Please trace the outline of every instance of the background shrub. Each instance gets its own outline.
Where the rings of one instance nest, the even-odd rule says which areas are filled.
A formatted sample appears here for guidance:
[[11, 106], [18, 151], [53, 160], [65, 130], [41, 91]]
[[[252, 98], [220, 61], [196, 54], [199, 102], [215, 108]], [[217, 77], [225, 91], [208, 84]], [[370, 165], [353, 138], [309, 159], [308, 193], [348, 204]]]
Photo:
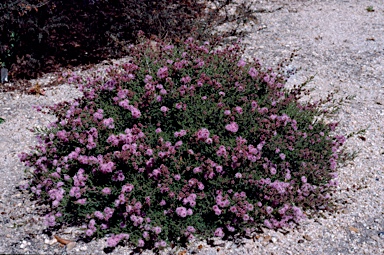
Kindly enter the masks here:
[[[120, 58], [128, 53], [125, 45], [136, 40], [137, 33], [140, 29], [148, 36], [153, 35], [170, 39], [176, 43], [186, 38], [192, 34], [197, 38], [205, 39], [212, 36], [212, 32], [216, 26], [226, 21], [237, 19], [242, 21], [251, 16], [252, 12], [248, 6], [243, 4], [235, 16], [221, 12], [234, 1], [216, 0], [217, 9], [207, 9], [208, 1], [186, 0], [161, 0], [157, 1], [139, 0], [114, 0], [110, 1], [100, 0], [6, 0], [0, 3], [0, 61], [9, 69], [11, 78], [35, 78], [45, 72], [52, 72], [57, 71], [59, 67], [64, 67], [96, 63], [109, 58]], [[231, 31], [227, 33], [235, 33]]]
[[341, 146], [346, 138], [334, 134], [337, 123], [325, 124], [323, 117], [329, 112], [320, 109], [321, 105], [332, 102], [330, 98], [316, 103], [303, 103], [298, 101], [306, 91], [303, 84], [291, 90], [284, 89], [285, 77], [278, 73], [262, 68], [256, 59], [250, 64], [241, 59], [242, 49], [239, 45], [220, 46], [218, 41], [200, 43], [189, 38], [178, 47], [158, 40], [156, 45], [142, 38], [139, 44], [130, 48], [133, 61], [110, 69], [106, 78], [101, 78], [97, 72], [92, 79], [83, 80], [78, 77], [70, 77], [71, 81], [78, 84], [85, 95], [71, 103], [63, 102], [49, 109], [59, 119], [39, 135], [40, 143], [33, 152], [20, 154], [21, 160], [33, 169], [28, 188], [39, 201], [51, 205], [46, 215], [46, 222], [49, 226], [73, 224], [86, 226], [86, 236], [101, 237], [108, 233], [114, 234], [108, 239], [108, 245], [113, 247], [125, 238], [138, 247], [162, 247], [167, 244], [184, 242], [190, 239], [215, 236], [222, 237], [239, 233], [249, 233], [259, 227], [278, 228], [291, 226], [318, 209], [327, 209], [330, 205], [330, 197], [336, 182], [336, 166], [343, 161]]

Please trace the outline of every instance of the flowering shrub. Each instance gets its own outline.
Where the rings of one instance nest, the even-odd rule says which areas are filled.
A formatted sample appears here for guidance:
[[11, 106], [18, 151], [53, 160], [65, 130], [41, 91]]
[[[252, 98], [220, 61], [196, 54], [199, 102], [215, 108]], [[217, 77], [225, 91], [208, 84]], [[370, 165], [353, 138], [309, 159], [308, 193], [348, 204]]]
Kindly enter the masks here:
[[263, 225], [269, 228], [289, 227], [306, 217], [306, 212], [328, 207], [333, 187], [337, 185], [336, 167], [341, 161], [343, 152], [340, 147], [346, 138], [334, 134], [337, 123], [326, 124], [321, 116], [328, 112], [319, 108], [331, 98], [317, 103], [302, 103], [298, 101], [304, 91], [304, 84], [289, 90], [284, 88], [285, 78], [280, 74], [262, 68], [258, 62], [248, 63], [241, 59], [242, 48], [236, 44], [219, 49], [216, 41], [199, 43], [190, 38], [180, 48], [158, 41], [156, 45], [145, 40], [132, 48], [133, 61], [109, 69], [106, 79], [95, 76], [86, 80], [71, 76], [71, 81], [79, 84], [84, 96], [71, 103], [61, 103], [49, 108], [58, 119], [47, 131], [39, 135], [40, 143], [34, 152], [20, 154], [21, 160], [34, 170], [28, 188], [38, 200], [49, 203], [51, 209], [46, 216], [46, 222], [50, 227], [59, 224], [84, 224], [87, 228], [85, 234], [90, 237], [99, 237], [109, 233], [108, 245], [113, 247], [123, 240], [128, 240], [137, 247], [163, 247], [168, 244], [212, 236], [222, 237], [236, 233], [248, 233]]

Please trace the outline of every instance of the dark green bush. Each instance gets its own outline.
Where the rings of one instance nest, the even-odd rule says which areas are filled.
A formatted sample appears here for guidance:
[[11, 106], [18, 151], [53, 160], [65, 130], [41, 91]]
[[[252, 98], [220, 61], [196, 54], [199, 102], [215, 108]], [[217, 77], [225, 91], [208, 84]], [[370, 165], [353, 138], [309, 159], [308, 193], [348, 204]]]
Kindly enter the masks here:
[[[241, 59], [242, 49], [236, 44], [218, 50], [216, 41], [199, 43], [190, 38], [178, 47], [159, 41], [155, 47], [146, 40], [132, 48], [133, 61], [110, 69], [107, 77], [82, 80], [78, 77], [70, 77], [71, 82], [78, 83], [85, 95], [71, 103], [61, 103], [49, 109], [58, 119], [50, 128], [39, 136], [41, 142], [34, 152], [21, 154], [21, 160], [33, 169], [28, 188], [40, 202], [49, 204], [51, 209], [46, 216], [48, 226], [67, 224], [82, 224], [87, 226], [86, 236], [99, 237], [112, 232], [107, 244], [115, 247], [123, 238], [140, 247], [161, 247], [169, 243], [179, 243], [190, 239], [248, 233], [261, 226], [272, 228], [290, 227], [311, 212], [329, 207], [331, 195], [336, 184], [337, 163], [343, 163], [343, 153], [340, 147], [346, 138], [335, 134], [336, 123], [325, 124], [321, 116], [328, 111], [320, 109], [321, 103], [298, 103], [302, 94], [307, 92], [302, 85], [290, 90], [284, 88], [285, 78], [280, 74], [262, 68], [257, 62], [247, 63]], [[331, 103], [330, 97], [322, 103]]]
[[[219, 0], [217, 9], [205, 13], [206, 2], [194, 0], [162, 0], [158, 1], [138, 0], [114, 0], [110, 1], [98, 0], [5, 0], [0, 5], [0, 59], [10, 71], [12, 78], [34, 78], [43, 73], [55, 71], [61, 66], [67, 67], [82, 64], [96, 63], [108, 58], [117, 58], [127, 54], [126, 43], [135, 41], [137, 32], [141, 29], [148, 36], [167, 37], [175, 42], [183, 40], [192, 34], [201, 39], [212, 37], [211, 33], [217, 25], [229, 19], [228, 17], [219, 15], [219, 11], [234, 1]], [[251, 13], [244, 11], [244, 15], [237, 14], [239, 19]]]

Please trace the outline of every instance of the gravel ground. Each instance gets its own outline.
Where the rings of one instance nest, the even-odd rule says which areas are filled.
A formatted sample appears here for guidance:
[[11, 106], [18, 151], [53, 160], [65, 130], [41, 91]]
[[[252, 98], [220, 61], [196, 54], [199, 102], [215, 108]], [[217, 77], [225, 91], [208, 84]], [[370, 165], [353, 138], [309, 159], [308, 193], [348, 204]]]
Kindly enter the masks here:
[[[342, 107], [336, 119], [340, 121], [339, 132], [346, 133], [366, 129], [366, 134], [348, 140], [345, 146], [350, 150], [359, 150], [358, 156], [349, 166], [339, 169], [339, 188], [335, 198], [339, 208], [338, 213], [326, 214], [320, 218], [303, 221], [297, 228], [278, 232], [265, 229], [262, 233], [256, 233], [252, 239], [242, 239], [238, 242], [214, 240], [213, 245], [206, 242], [193, 242], [186, 248], [161, 251], [165, 254], [351, 254], [384, 254], [384, 175], [383, 171], [384, 155], [384, 123], [382, 119], [384, 112], [384, 8], [382, 0], [348, 0], [286, 1], [254, 1], [254, 8], [258, 11], [256, 15], [260, 23], [245, 28], [251, 32], [243, 41], [247, 48], [246, 55], [259, 57], [265, 65], [274, 67], [281, 59], [289, 56], [293, 50], [297, 50], [297, 56], [291, 64], [288, 70], [299, 70], [289, 81], [287, 85], [298, 84], [311, 75], [317, 74], [310, 86], [314, 88], [313, 95], [316, 99], [337, 88], [339, 96], [356, 95], [355, 99]], [[45, 230], [42, 219], [38, 213], [41, 209], [24, 194], [15, 188], [23, 181], [24, 168], [17, 158], [18, 153], [29, 150], [29, 146], [36, 144], [32, 133], [27, 130], [33, 127], [43, 127], [55, 118], [34, 111], [30, 106], [51, 104], [66, 100], [70, 100], [81, 95], [75, 88], [67, 85], [61, 85], [46, 91], [46, 96], [23, 95], [18, 93], [0, 93], [0, 116], [6, 120], [0, 127], [0, 253], [11, 254], [104, 254], [109, 251], [113, 254], [135, 254], [127, 247], [118, 247], [112, 251], [104, 250], [106, 238], [86, 243], [80, 239], [80, 232], [74, 228], [60, 229], [53, 233]], [[52, 234], [74, 241], [66, 246], [58, 244]], [[373, 6], [374, 12], [367, 12], [367, 6]], [[150, 250], [142, 254], [153, 254]]]

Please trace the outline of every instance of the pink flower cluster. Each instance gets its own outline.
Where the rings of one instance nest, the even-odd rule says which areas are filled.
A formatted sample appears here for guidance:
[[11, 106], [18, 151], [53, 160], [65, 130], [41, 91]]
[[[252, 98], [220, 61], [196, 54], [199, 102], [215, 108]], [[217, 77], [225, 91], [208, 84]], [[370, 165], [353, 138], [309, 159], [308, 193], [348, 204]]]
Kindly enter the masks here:
[[196, 135], [199, 141], [202, 141], [208, 144], [211, 144], [213, 140], [209, 137], [210, 135], [210, 134], [209, 130], [205, 128], [201, 128], [201, 129], [197, 131]]
[[227, 130], [233, 133], [236, 133], [238, 131], [239, 127], [237, 123], [235, 122], [231, 122], [231, 123], [226, 125], [225, 128]]
[[185, 136], [187, 132], [185, 131], [187, 130], [179, 130], [181, 131], [176, 131], [174, 134], [175, 137], [181, 137]]
[[121, 233], [122, 234], [112, 235], [112, 236], [108, 238], [107, 243], [107, 244], [109, 247], [113, 247], [117, 246], [117, 245], [120, 241], [126, 239], [124, 240], [128, 240], [130, 236], [131, 235], [127, 234]]
[[192, 209], [191, 208], [187, 209], [184, 207], [177, 207], [176, 210], [177, 215], [181, 216], [180, 217], [184, 218], [188, 215], [192, 215], [193, 213]]
[[217, 205], [222, 208], [228, 207], [230, 204], [230, 202], [226, 196], [225, 198], [220, 194], [218, 194], [215, 199]]
[[217, 151], [216, 150], [216, 154], [219, 156], [222, 156], [227, 157], [227, 152], [225, 146], [221, 145]]
[[219, 237], [223, 237], [224, 235], [223, 229], [221, 228], [217, 228], [214, 233], [215, 236]]
[[95, 223], [96, 223], [94, 219], [91, 219], [89, 222], [87, 232], [86, 230], [86, 235], [88, 236], [92, 236], [97, 229], [96, 230]]
[[165, 66], [161, 68], [157, 71], [157, 77], [161, 79], [163, 79], [167, 77], [168, 77], [168, 67]]
[[113, 129], [114, 127], [114, 123], [112, 122], [114, 122], [113, 118], [107, 118], [109, 119], [104, 119], [103, 122], [104, 126], [110, 129]]
[[186, 198], [183, 199], [183, 204], [186, 205], [189, 203], [190, 206], [193, 207], [196, 205], [196, 201], [195, 201], [197, 196], [195, 196], [197, 195], [193, 193], [191, 194]]

